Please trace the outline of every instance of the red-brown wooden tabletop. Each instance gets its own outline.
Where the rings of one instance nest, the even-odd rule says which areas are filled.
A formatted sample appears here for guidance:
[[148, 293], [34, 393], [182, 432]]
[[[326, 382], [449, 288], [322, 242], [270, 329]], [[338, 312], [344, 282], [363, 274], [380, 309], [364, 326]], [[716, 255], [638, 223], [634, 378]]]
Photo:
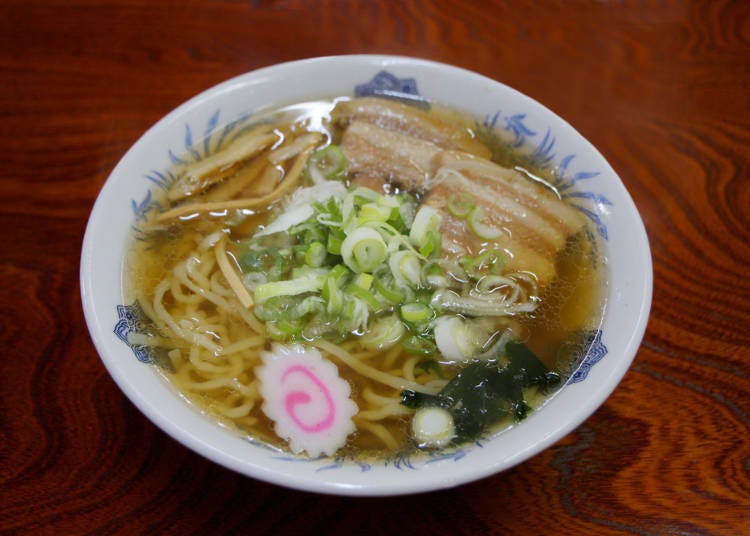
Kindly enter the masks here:
[[[750, 2], [744, 0], [364, 1], [242, 0], [178, 1], [4, 0], [0, 5], [0, 306], [0, 533], [35, 534], [281, 534], [290, 533], [475, 534], [750, 534]], [[85, 226], [96, 195], [116, 163], [145, 130], [180, 103], [227, 78], [274, 63], [315, 56], [354, 53], [382, 53], [414, 56], [454, 64], [498, 80], [540, 101], [571, 123], [603, 153], [623, 180], [645, 221], [654, 260], [653, 307], [645, 338], [629, 372], [605, 404], [572, 433], [541, 454], [508, 471], [455, 489], [412, 496], [364, 499], [317, 495], [286, 489], [238, 475], [196, 455], [153, 426], [120, 392], [100, 361], [85, 326], [78, 283], [79, 257]]]

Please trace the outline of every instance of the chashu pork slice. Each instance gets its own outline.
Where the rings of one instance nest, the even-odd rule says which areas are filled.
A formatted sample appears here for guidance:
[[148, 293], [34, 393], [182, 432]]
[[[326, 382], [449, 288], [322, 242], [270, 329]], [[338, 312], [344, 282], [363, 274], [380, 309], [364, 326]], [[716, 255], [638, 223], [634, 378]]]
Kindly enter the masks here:
[[482, 209], [485, 222], [503, 232], [494, 242], [507, 253], [506, 268], [511, 271], [527, 271], [535, 274], [541, 288], [556, 276], [555, 266], [557, 255], [565, 246], [568, 239], [583, 229], [585, 222], [581, 214], [563, 201], [549, 188], [514, 170], [502, 167], [490, 161], [461, 153], [445, 151], [434, 162], [440, 166], [436, 174], [436, 184], [426, 196], [425, 203], [443, 211], [443, 255], [449, 258], [456, 258], [467, 252], [475, 255], [484, 247], [483, 240], [470, 231], [465, 220], [453, 217], [446, 207], [454, 199], [465, 199], [468, 194], [476, 205]]
[[343, 135], [340, 146], [347, 159], [349, 172], [355, 175], [354, 183], [366, 183], [378, 191], [377, 185], [395, 184], [410, 190], [425, 190], [434, 175], [435, 168], [434, 161], [442, 149], [434, 143], [409, 136], [396, 131], [387, 130], [370, 123], [357, 121], [350, 124]]
[[435, 115], [427, 113], [408, 105], [389, 99], [373, 97], [364, 97], [339, 102], [332, 113], [333, 121], [343, 126], [358, 122], [368, 123], [389, 131], [398, 132], [407, 136], [432, 143], [442, 148], [462, 151], [489, 159], [491, 152], [485, 145], [476, 139], [469, 130], [444, 121]]

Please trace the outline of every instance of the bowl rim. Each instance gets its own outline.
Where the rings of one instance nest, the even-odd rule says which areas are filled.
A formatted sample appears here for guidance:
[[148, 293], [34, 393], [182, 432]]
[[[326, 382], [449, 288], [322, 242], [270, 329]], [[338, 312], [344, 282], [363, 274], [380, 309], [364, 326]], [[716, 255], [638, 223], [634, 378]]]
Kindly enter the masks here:
[[[99, 192], [87, 224], [81, 251], [80, 282], [83, 310], [91, 338], [107, 370], [128, 399], [159, 428], [188, 448], [221, 465], [244, 475], [291, 488], [329, 494], [379, 496], [422, 492], [451, 487], [480, 479], [517, 465], [545, 449], [572, 431], [599, 408], [625, 375], [636, 354], [645, 333], [651, 306], [653, 283], [652, 260], [645, 227], [634, 203], [618, 175], [595, 147], [555, 112], [535, 100], [500, 82], [460, 67], [423, 59], [404, 56], [368, 54], [315, 57], [275, 64], [241, 74], [206, 89], [169, 112], [146, 131], [129, 149], [114, 168]], [[159, 137], [160, 131], [178, 119], [224, 95], [248, 84], [271, 83], [274, 77], [300, 69], [339, 69], [356, 64], [368, 65], [372, 69], [397, 66], [436, 72], [486, 85], [487, 90], [514, 96], [542, 113], [601, 163], [603, 171], [614, 179], [612, 186], [632, 228], [629, 232], [635, 246], [642, 278], [631, 291], [638, 299], [630, 304], [633, 327], [623, 343], [621, 355], [617, 359], [610, 357], [608, 366], [599, 369], [599, 384], [588, 392], [585, 408], [537, 439], [532, 445], [500, 460], [483, 455], [480, 464], [461, 465], [439, 462], [433, 465], [438, 469], [420, 470], [418, 475], [382, 478], [359, 478], [345, 471], [345, 478], [329, 478], [330, 472], [323, 475], [292, 469], [295, 464], [286, 464], [290, 471], [279, 471], [278, 464], [253, 463], [219, 447], [222, 441], [207, 441], [205, 435], [216, 429], [216, 424], [201, 415], [188, 429], [168, 417], [164, 409], [154, 406], [153, 395], [134, 383], [123, 366], [112, 353], [112, 329], [105, 322], [106, 316], [98, 314], [98, 290], [94, 277], [97, 259], [95, 246], [101, 247], [102, 239], [97, 224], [106, 221], [108, 201], [115, 193], [117, 181], [138, 147]], [[524, 423], [532, 422], [536, 415], [535, 411]]]

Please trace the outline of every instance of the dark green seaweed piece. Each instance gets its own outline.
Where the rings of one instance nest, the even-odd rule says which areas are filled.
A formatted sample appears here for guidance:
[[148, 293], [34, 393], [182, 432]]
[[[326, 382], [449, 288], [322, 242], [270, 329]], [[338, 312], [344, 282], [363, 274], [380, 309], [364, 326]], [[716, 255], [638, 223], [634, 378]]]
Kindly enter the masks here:
[[508, 363], [500, 367], [497, 361], [474, 361], [462, 369], [437, 395], [429, 395], [408, 390], [402, 391], [402, 404], [410, 408], [431, 407], [439, 407], [448, 411], [453, 415], [456, 432], [455, 444], [475, 439], [484, 433], [492, 426], [510, 415], [516, 422], [525, 418], [531, 408], [524, 399], [523, 389], [535, 385], [540, 386], [544, 391], [560, 383], [560, 376], [548, 370], [538, 357], [523, 344], [517, 343], [508, 343], [505, 350], [509, 359]]
[[506, 345], [505, 350], [509, 357], [510, 361], [508, 366], [513, 370], [514, 374], [522, 376], [523, 378], [524, 387], [533, 385], [537, 385], [545, 389], [558, 385], [561, 379], [559, 374], [549, 371], [541, 361], [525, 344], [510, 342]]

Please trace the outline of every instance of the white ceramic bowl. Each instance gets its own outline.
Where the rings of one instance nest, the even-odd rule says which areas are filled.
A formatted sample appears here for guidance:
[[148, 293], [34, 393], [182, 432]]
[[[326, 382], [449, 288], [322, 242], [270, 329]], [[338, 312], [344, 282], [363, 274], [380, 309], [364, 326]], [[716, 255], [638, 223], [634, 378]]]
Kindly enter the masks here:
[[[621, 181], [599, 152], [570, 125], [542, 105], [503, 84], [459, 68], [411, 58], [386, 56], [339, 56], [304, 60], [268, 67], [231, 79], [193, 98], [164, 117], [137, 141], [115, 168], [100, 193], [91, 214], [83, 245], [80, 274], [83, 306], [90, 333], [105, 366], [129, 399], [154, 423], [178, 441], [207, 458], [243, 474], [280, 485], [317, 492], [353, 495], [384, 495], [418, 492], [452, 487], [507, 469], [533, 456], [573, 430], [601, 405], [625, 374], [642, 340], [651, 303], [652, 267], [646, 232], [638, 213]], [[214, 128], [260, 108], [341, 95], [393, 92], [424, 97], [469, 113], [488, 126], [529, 146], [539, 159], [559, 168], [575, 193], [574, 201], [584, 209], [602, 236], [608, 268], [607, 305], [601, 329], [581, 367], [551, 401], [515, 427], [479, 445], [472, 444], [435, 456], [361, 463], [314, 460], [283, 455], [229, 432], [191, 407], [118, 337], [138, 323], [123, 306], [123, 261], [129, 232], [158, 187], [159, 173], [172, 165], [171, 155], [182, 155]]]

